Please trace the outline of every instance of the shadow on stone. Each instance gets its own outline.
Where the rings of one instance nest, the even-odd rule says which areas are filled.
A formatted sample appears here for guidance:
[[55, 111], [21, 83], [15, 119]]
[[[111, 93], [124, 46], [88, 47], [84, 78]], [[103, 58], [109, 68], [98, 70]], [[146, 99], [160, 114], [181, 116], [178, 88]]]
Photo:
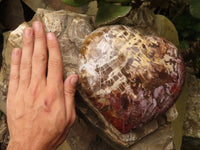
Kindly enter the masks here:
[[184, 136], [183, 139], [181, 150], [200, 150], [200, 139], [198, 138], [188, 137]]

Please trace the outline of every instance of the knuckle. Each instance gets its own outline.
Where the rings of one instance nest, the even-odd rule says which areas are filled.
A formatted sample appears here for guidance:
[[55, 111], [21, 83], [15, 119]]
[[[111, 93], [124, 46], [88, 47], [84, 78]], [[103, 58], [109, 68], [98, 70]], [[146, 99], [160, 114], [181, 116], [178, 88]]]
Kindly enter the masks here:
[[72, 88], [68, 88], [64, 90], [64, 94], [68, 96], [71, 95], [69, 96], [74, 96], [75, 92], [75, 89]]
[[49, 66], [50, 68], [59, 66], [60, 64], [61, 66], [61, 60], [57, 58], [51, 58], [53, 59], [49, 59]]
[[58, 96], [58, 90], [56, 88], [52, 87], [50, 88], [49, 88], [48, 92], [49, 98], [53, 100], [57, 98], [56, 97]]
[[49, 48], [51, 49], [55, 49], [59, 48], [57, 41], [50, 41], [48, 45]]
[[30, 73], [21, 73], [20, 78], [20, 85], [24, 86], [28, 86], [29, 84], [29, 80], [31, 76]]
[[19, 74], [15, 73], [10, 73], [10, 77], [9, 75], [10, 80], [19, 80], [20, 77]]
[[19, 67], [20, 63], [21, 62], [15, 59], [11, 59], [11, 67]]
[[47, 56], [44, 54], [36, 54], [38, 55], [34, 55], [33, 58], [34, 62], [46, 62], [47, 60]]
[[32, 46], [33, 42], [33, 39], [31, 38], [23, 38], [23, 47], [27, 47]]
[[57, 95], [57, 92], [55, 90], [51, 90], [49, 93], [49, 98], [53, 100], [56, 99]]
[[23, 60], [20, 66], [20, 69], [23, 70], [30, 69], [32, 66], [32, 64], [30, 60]]
[[44, 40], [45, 38], [44, 32], [41, 30], [42, 31], [37, 31], [35, 35], [35, 38], [39, 40]]
[[33, 84], [35, 85], [31, 85], [30, 88], [30, 94], [33, 99], [36, 97], [38, 90], [38, 84]]

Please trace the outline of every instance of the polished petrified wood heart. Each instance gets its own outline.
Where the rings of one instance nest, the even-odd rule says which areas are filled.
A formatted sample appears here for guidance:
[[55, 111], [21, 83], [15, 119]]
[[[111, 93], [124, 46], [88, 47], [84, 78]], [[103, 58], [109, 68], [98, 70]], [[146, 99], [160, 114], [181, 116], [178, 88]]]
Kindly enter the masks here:
[[99, 28], [90, 34], [86, 39], [81, 49], [81, 57], [79, 66], [81, 86], [88, 97], [90, 102], [106, 119], [109, 122], [122, 133], [126, 133], [135, 128], [141, 126], [154, 118], [167, 111], [170, 106], [175, 102], [181, 90], [184, 81], [183, 74], [183, 63], [176, 47], [168, 41], [162, 38], [154, 36], [144, 36], [138, 31], [122, 25], [113, 25]]

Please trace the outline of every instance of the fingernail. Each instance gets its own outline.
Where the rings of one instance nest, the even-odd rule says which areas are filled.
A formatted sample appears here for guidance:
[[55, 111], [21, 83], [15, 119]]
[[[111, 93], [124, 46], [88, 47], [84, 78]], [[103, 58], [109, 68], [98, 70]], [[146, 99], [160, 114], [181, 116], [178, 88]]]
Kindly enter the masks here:
[[76, 76], [77, 77], [72, 77], [71, 81], [70, 81], [72, 86], [76, 86], [76, 85], [78, 81], [78, 77]]
[[41, 30], [42, 28], [42, 26], [40, 22], [37, 21], [35, 22], [34, 23], [35, 30]]
[[32, 31], [31, 30], [30, 28], [26, 28], [24, 32], [24, 34], [27, 38], [28, 37], [30, 36]]
[[48, 40], [53, 40], [54, 38], [54, 34], [52, 33], [47, 33], [47, 36]]

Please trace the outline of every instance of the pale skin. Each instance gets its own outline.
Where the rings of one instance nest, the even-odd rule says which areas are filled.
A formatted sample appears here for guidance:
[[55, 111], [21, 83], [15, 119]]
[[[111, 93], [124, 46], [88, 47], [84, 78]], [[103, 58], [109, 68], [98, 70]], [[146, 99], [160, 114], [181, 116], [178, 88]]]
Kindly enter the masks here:
[[7, 118], [10, 135], [10, 141], [7, 150], [55, 150], [65, 139], [68, 134], [70, 129], [74, 122], [76, 117], [74, 97], [76, 85], [78, 78], [76, 74], [69, 76], [63, 83], [63, 71], [61, 54], [56, 36], [52, 33], [45, 33], [44, 28], [41, 22], [38, 21], [34, 22], [32, 27], [26, 28], [23, 33], [23, 49], [15, 48], [12, 53], [11, 60], [11, 66], [9, 86], [7, 101]]

